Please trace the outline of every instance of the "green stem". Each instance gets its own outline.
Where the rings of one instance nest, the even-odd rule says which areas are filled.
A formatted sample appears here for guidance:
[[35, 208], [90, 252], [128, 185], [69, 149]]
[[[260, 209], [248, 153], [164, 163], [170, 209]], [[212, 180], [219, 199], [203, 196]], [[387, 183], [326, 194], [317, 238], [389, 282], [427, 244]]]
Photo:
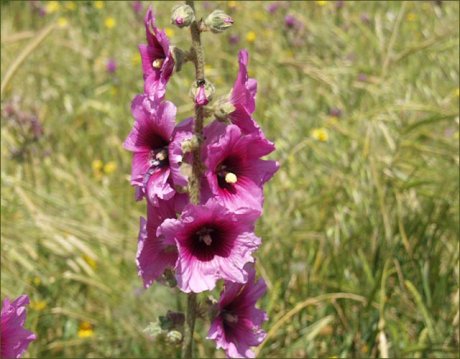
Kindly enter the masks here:
[[[198, 204], [200, 199], [200, 181], [203, 170], [203, 166], [200, 155], [203, 138], [202, 134], [203, 130], [204, 114], [204, 108], [201, 106], [195, 106], [195, 120], [194, 133], [198, 142], [192, 153], [193, 157], [193, 163], [192, 174], [190, 178], [190, 201], [194, 204]], [[195, 293], [190, 293], [187, 297], [187, 307], [182, 348], [182, 358], [192, 358], [193, 350], [193, 336], [197, 311], [197, 298]], [[192, 41], [191, 56], [195, 66], [196, 76], [196, 81], [204, 80], [204, 54], [201, 42], [199, 23], [195, 20], [191, 25], [191, 33]], [[186, 0], [186, 3], [194, 9], [194, 2]]]

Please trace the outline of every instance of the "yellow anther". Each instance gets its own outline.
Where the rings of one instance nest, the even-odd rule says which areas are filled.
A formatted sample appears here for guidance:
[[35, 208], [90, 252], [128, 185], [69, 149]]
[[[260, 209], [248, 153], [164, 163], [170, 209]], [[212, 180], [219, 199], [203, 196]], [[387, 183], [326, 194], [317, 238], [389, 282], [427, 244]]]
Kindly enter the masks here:
[[234, 173], [230, 172], [228, 172], [225, 176], [225, 182], [231, 184], [235, 184], [237, 181], [237, 177]]
[[160, 59], [155, 59], [152, 63], [153, 68], [159, 69], [163, 65], [164, 59], [162, 59], [158, 58]]
[[161, 150], [163, 151], [158, 152], [155, 156], [156, 159], [160, 161], [164, 161], [166, 159], [166, 155], [165, 151]]

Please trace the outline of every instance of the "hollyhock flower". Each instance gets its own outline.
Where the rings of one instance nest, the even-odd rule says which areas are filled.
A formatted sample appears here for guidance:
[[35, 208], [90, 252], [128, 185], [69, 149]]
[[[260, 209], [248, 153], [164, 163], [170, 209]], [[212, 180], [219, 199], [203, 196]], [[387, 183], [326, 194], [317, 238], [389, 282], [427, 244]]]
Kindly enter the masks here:
[[235, 211], [245, 207], [251, 208], [261, 213], [263, 204], [263, 192], [262, 185], [270, 179], [278, 169], [279, 165], [276, 161], [268, 160], [262, 160], [261, 157], [270, 153], [275, 149], [273, 144], [257, 134], [244, 135], [239, 127], [234, 125], [227, 126], [217, 121], [206, 128], [205, 135], [207, 139], [203, 151], [204, 162], [207, 168], [205, 172], [205, 179], [202, 186], [202, 201], [214, 197], [230, 209]]
[[36, 335], [30, 331], [25, 329], [24, 325], [26, 318], [26, 307], [29, 303], [29, 299], [27, 295], [22, 295], [12, 302], [7, 299], [4, 299], [1, 310], [1, 349], [0, 358], [20, 358], [22, 354], [26, 351], [30, 342], [36, 339]]
[[233, 358], [253, 358], [254, 354], [250, 347], [259, 345], [264, 339], [266, 334], [260, 327], [263, 322], [268, 319], [265, 312], [255, 307], [256, 301], [266, 293], [266, 286], [265, 281], [261, 278], [255, 282], [255, 271], [253, 266], [247, 265], [248, 273], [248, 280], [246, 284], [242, 284], [226, 282], [220, 298], [217, 304], [218, 312], [216, 317], [212, 322], [207, 338], [216, 341], [217, 347], [225, 350], [228, 357]]
[[155, 17], [151, 8], [149, 8], [144, 21], [146, 29], [147, 45], [139, 45], [139, 49], [141, 56], [144, 78], [144, 92], [150, 96], [162, 98], [165, 93], [167, 83], [173, 71], [174, 66], [174, 62], [169, 45], [169, 41], [164, 31], [159, 29], [155, 25]]
[[140, 228], [138, 240], [138, 248], [136, 257], [136, 261], [139, 276], [143, 279], [144, 287], [148, 288], [154, 281], [159, 279], [168, 267], [174, 268], [177, 258], [177, 250], [175, 241], [171, 239], [167, 240], [162, 236], [157, 236], [157, 229], [166, 218], [176, 218], [176, 213], [181, 212], [186, 203], [186, 195], [178, 194], [170, 200], [166, 201], [160, 201], [158, 207], [154, 207], [149, 203], [147, 203], [147, 220], [141, 217], [140, 220]]
[[247, 273], [244, 267], [246, 263], [255, 261], [251, 255], [260, 244], [260, 239], [253, 233], [254, 227], [254, 222], [258, 214], [250, 210], [238, 213], [230, 211], [215, 201], [211, 200], [204, 205], [186, 205], [179, 219], [166, 219], [157, 231], [157, 235], [163, 235], [165, 242], [175, 241], [178, 249], [178, 259], [175, 267], [178, 286], [183, 292], [200, 292], [214, 289], [217, 279], [224, 279], [239, 283], [245, 283], [247, 279]]
[[176, 184], [180, 186], [188, 184], [186, 180], [179, 170], [181, 158], [179, 149], [181, 141], [191, 135], [187, 133], [191, 127], [192, 123], [190, 119], [183, 124], [174, 129], [175, 122], [176, 108], [170, 101], [161, 102], [140, 94], [132, 102], [132, 113], [135, 119], [133, 128], [124, 143], [124, 147], [133, 153], [131, 184], [137, 188], [136, 196], [139, 201], [146, 193], [148, 199], [157, 206], [159, 200], [167, 200], [173, 197], [175, 191], [171, 184]]

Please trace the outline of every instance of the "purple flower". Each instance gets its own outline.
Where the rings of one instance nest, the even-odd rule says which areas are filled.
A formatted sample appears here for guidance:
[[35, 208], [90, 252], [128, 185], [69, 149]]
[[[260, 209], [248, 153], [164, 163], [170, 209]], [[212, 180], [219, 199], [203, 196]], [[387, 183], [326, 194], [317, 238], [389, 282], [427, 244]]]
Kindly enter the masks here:
[[286, 15], [284, 21], [286, 27], [289, 28], [294, 28], [298, 26], [298, 20], [292, 15]]
[[266, 8], [267, 12], [271, 13], [269, 14], [274, 14], [278, 9], [280, 6], [279, 2], [273, 2], [269, 4], [268, 4]]
[[270, 179], [278, 169], [279, 165], [276, 161], [264, 160], [260, 158], [274, 151], [274, 145], [257, 134], [244, 135], [238, 126], [232, 125], [226, 126], [219, 122], [215, 122], [206, 128], [205, 135], [207, 139], [203, 152], [206, 168], [202, 189], [202, 201], [214, 197], [230, 210], [236, 211], [241, 208], [252, 208], [261, 214], [263, 203], [263, 192], [262, 185]]
[[329, 110], [329, 115], [333, 117], [340, 118], [342, 115], [342, 110], [340, 108], [334, 107]]
[[230, 103], [236, 108], [230, 115], [230, 120], [236, 125], [245, 133], [251, 133], [255, 132], [262, 135], [261, 129], [256, 122], [252, 119], [251, 115], [255, 110], [255, 98], [257, 90], [257, 82], [255, 79], [249, 78], [247, 68], [249, 57], [247, 50], [240, 50], [239, 55], [239, 71], [230, 96]]
[[141, 13], [143, 9], [143, 5], [141, 1], [132, 1], [132, 8], [135, 14], [137, 15]]
[[174, 65], [174, 61], [169, 46], [169, 41], [164, 31], [159, 29], [155, 25], [155, 18], [151, 8], [149, 7], [144, 21], [146, 29], [147, 45], [139, 45], [139, 49], [141, 56], [144, 78], [144, 90], [147, 95], [160, 98], [164, 97], [167, 83], [173, 71]]
[[141, 199], [146, 194], [153, 205], [158, 206], [158, 201], [171, 199], [175, 193], [171, 181], [179, 186], [187, 183], [185, 177], [180, 173], [179, 168], [181, 159], [177, 142], [191, 136], [186, 133], [193, 123], [189, 120], [174, 129], [176, 108], [170, 101], [161, 102], [157, 100], [153, 100], [144, 95], [137, 95], [133, 101], [131, 108], [135, 122], [133, 128], [124, 143], [124, 147], [133, 153], [131, 184], [137, 188], [137, 200]]
[[257, 213], [250, 211], [236, 213], [230, 211], [213, 200], [209, 200], [205, 205], [186, 205], [179, 219], [166, 219], [157, 231], [157, 235], [163, 235], [166, 242], [176, 241], [178, 249], [178, 258], [175, 269], [178, 286], [183, 292], [200, 292], [214, 289], [217, 279], [223, 279], [244, 284], [247, 280], [247, 273], [244, 268], [245, 264], [254, 261], [252, 254], [260, 244], [260, 239], [253, 233], [254, 227], [254, 222], [257, 217]]
[[112, 74], [116, 72], [117, 66], [117, 64], [115, 60], [111, 58], [110, 60], [109, 58], [106, 64], [106, 68], [107, 72]]
[[26, 351], [30, 342], [36, 339], [36, 335], [28, 330], [24, 329], [24, 325], [26, 318], [26, 307], [29, 303], [29, 299], [27, 295], [22, 295], [12, 302], [7, 299], [4, 299], [1, 310], [1, 347], [0, 358], [20, 358], [22, 354]]
[[242, 357], [253, 358], [254, 354], [250, 347], [259, 345], [264, 339], [266, 334], [261, 328], [261, 324], [268, 318], [265, 312], [255, 307], [256, 301], [266, 293], [266, 286], [265, 281], [261, 278], [255, 282], [255, 271], [253, 266], [247, 265], [248, 276], [248, 280], [246, 284], [242, 284], [225, 282], [225, 286], [218, 303], [217, 302], [218, 311], [217, 315], [212, 322], [207, 338], [216, 341], [217, 347], [225, 350], [228, 357], [233, 358], [238, 358]]
[[240, 39], [240, 37], [236, 34], [231, 34], [228, 39], [228, 40], [231, 45], [235, 45], [239, 43]]
[[209, 102], [209, 100], [206, 95], [205, 87], [206, 86], [202, 85], [198, 87], [198, 88], [195, 100], [196, 105], [200, 106], [204, 106], [208, 104]]
[[186, 203], [186, 195], [178, 195], [167, 201], [159, 201], [159, 207], [154, 207], [149, 203], [147, 203], [147, 220], [141, 217], [140, 222], [140, 228], [138, 242], [138, 248], [136, 257], [136, 261], [139, 276], [143, 279], [144, 287], [148, 288], [154, 281], [159, 279], [168, 267], [174, 268], [177, 258], [177, 252], [176, 243], [172, 240], [167, 241], [163, 236], [157, 236], [157, 229], [166, 218], [176, 218], [176, 213], [181, 212]]

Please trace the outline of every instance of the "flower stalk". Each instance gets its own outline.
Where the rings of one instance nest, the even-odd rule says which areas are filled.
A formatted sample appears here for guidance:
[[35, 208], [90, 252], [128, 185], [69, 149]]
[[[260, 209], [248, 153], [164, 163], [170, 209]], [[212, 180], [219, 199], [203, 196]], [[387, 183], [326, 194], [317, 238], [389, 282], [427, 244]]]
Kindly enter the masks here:
[[[194, 133], [197, 140], [197, 144], [192, 151], [193, 161], [192, 174], [190, 178], [190, 199], [191, 203], [198, 204], [200, 199], [200, 180], [203, 170], [203, 166], [201, 158], [201, 147], [203, 140], [202, 131], [203, 133], [204, 111], [204, 107], [195, 105], [195, 118]], [[192, 358], [193, 348], [193, 336], [197, 311], [197, 298], [195, 293], [189, 293], [187, 296], [187, 302], [186, 317], [184, 329], [184, 334], [182, 346], [182, 358]], [[195, 69], [195, 78], [198, 84], [204, 81], [204, 53], [201, 41], [200, 24], [195, 18], [190, 27], [192, 42], [191, 54]], [[186, 2], [195, 12], [194, 1], [187, 0]]]

